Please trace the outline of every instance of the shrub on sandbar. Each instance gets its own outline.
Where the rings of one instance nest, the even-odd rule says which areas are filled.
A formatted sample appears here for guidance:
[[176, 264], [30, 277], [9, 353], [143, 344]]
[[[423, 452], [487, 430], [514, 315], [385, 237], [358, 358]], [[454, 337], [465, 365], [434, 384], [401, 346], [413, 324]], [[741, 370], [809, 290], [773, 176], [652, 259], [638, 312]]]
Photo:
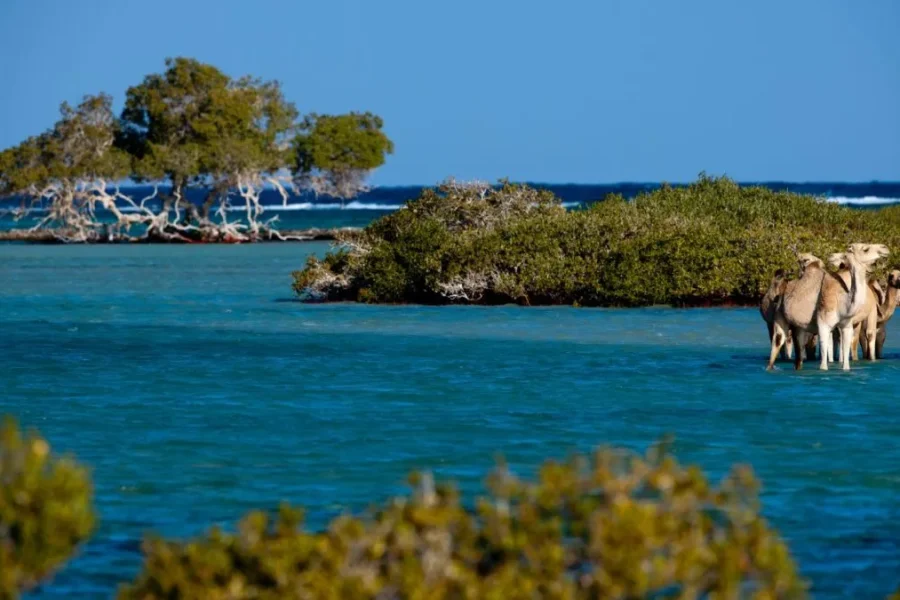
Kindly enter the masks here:
[[728, 179], [703, 177], [688, 187], [666, 186], [628, 201], [615, 194], [584, 209], [566, 211], [552, 192], [506, 182], [495, 188], [482, 183], [462, 184], [451, 181], [424, 192], [405, 207], [340, 240], [339, 248], [322, 260], [311, 258], [304, 269], [294, 273], [294, 290], [304, 298], [389, 303], [470, 303], [569, 304], [601, 306], [684, 305], [758, 302], [776, 270], [797, 271], [795, 252], [811, 252], [823, 258], [857, 240], [883, 243], [896, 248], [900, 242], [900, 209], [890, 208], [873, 211], [851, 209], [808, 196], [756, 187], [742, 187]]

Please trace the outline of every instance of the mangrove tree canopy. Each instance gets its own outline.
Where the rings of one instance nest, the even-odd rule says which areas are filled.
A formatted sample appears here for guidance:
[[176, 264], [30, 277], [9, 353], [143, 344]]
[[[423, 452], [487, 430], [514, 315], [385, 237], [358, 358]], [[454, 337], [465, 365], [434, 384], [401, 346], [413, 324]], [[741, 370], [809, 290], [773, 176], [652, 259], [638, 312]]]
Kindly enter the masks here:
[[[106, 95], [89, 96], [75, 109], [63, 103], [61, 120], [50, 130], [0, 153], [0, 195], [21, 197], [20, 216], [38, 207], [49, 212], [34, 228], [53, 227], [63, 240], [88, 241], [116, 236], [140, 225], [143, 236], [173, 240], [250, 240], [280, 236], [269, 221], [262, 221], [261, 191], [267, 186], [276, 189], [286, 203], [290, 192], [308, 191], [347, 198], [364, 189], [367, 176], [383, 163], [394, 147], [382, 130], [382, 119], [369, 113], [328, 116], [311, 115], [302, 119], [294, 104], [285, 99], [279, 83], [250, 77], [232, 78], [215, 67], [189, 58], [167, 59], [165, 72], [147, 75], [141, 83], [127, 90], [124, 108], [119, 119], [112, 113], [112, 98]], [[152, 196], [138, 200], [123, 193], [115, 184], [128, 177], [155, 186]], [[199, 186], [206, 190], [206, 198], [199, 207], [187, 199], [186, 189]], [[107, 210], [112, 220], [98, 218], [97, 206]], [[229, 221], [229, 209], [238, 208], [237, 217]]]
[[343, 199], [351, 198], [365, 187], [365, 174], [383, 163], [385, 155], [393, 152], [393, 144], [382, 131], [383, 123], [381, 118], [370, 113], [352, 113], [344, 115], [311, 115], [305, 118], [301, 126], [301, 134], [295, 138], [296, 161], [294, 171], [298, 181], [318, 192]]

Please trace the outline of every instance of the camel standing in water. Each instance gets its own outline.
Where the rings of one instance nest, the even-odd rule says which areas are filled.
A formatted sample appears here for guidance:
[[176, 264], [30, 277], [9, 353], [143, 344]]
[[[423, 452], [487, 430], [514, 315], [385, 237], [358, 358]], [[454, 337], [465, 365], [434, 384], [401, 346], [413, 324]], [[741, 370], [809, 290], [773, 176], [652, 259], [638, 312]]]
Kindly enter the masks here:
[[[791, 280], [787, 278], [783, 269], [778, 269], [775, 273], [768, 289], [761, 301], [759, 309], [761, 315], [767, 326], [770, 345], [774, 336], [775, 320], [778, 306]], [[793, 356], [794, 343], [791, 331], [787, 329], [785, 340], [781, 351], [783, 358], [790, 360]], [[807, 355], [806, 358], [810, 360], [815, 357], [815, 336], [811, 336], [805, 345]], [[805, 265], [804, 255], [798, 255], [799, 274], [802, 278]]]
[[811, 334], [815, 334], [815, 313], [816, 301], [826, 272], [822, 260], [813, 255], [806, 253], [798, 255], [801, 275], [797, 280], [788, 281], [776, 306], [773, 324], [773, 331], [768, 369], [772, 369], [779, 352], [790, 336], [793, 344], [795, 368], [802, 369], [803, 355], [802, 350]]
[[841, 349], [842, 369], [849, 370], [850, 345], [853, 332], [853, 321], [865, 308], [868, 288], [867, 281], [868, 267], [879, 259], [887, 256], [889, 252], [886, 246], [879, 244], [858, 244], [851, 244], [842, 258], [849, 266], [850, 280], [848, 285], [838, 276], [826, 271], [821, 260], [811, 255], [802, 255], [801, 261], [805, 266], [803, 275], [797, 280], [788, 284], [777, 311], [768, 368], [773, 368], [775, 359], [786, 338], [786, 331], [790, 330], [793, 337], [795, 361], [795, 369], [801, 369], [803, 361], [802, 347], [810, 335], [818, 335], [820, 344], [820, 369], [827, 370], [833, 331], [837, 328], [841, 333]]
[[892, 317], [900, 301], [900, 270], [894, 270], [889, 273], [887, 280], [887, 289], [880, 300], [877, 310], [878, 314], [876, 335], [875, 340], [875, 357], [879, 359], [883, 358], [883, 349], [886, 338], [886, 324]]
[[[841, 349], [840, 356], [843, 370], [850, 370], [850, 350], [853, 334], [854, 321], [860, 322], [868, 310], [872, 292], [869, 287], [867, 278], [869, 266], [878, 260], [889, 255], [889, 249], [881, 244], [865, 244], [858, 243], [850, 245], [847, 252], [843, 253], [842, 261], [847, 263], [850, 272], [849, 285], [841, 277], [829, 273], [823, 279], [821, 288], [816, 304], [816, 326], [821, 345], [821, 358], [820, 369], [828, 370], [828, 348], [831, 344], [833, 330], [839, 329], [841, 337]], [[871, 341], [866, 340], [874, 356], [874, 329]], [[873, 330], [878, 315], [872, 324]]]
[[[771, 344], [774, 333], [775, 321], [778, 303], [780, 302], [789, 281], [785, 276], [784, 270], [778, 269], [774, 275], [769, 287], [760, 304], [760, 313], [767, 326], [769, 339]], [[787, 338], [784, 344], [782, 353], [785, 359], [791, 359], [793, 354], [793, 343], [790, 332], [786, 332]]]
[[[865, 288], [865, 303], [852, 320], [853, 333], [850, 345], [850, 354], [848, 358], [852, 361], [857, 360], [860, 341], [863, 341], [863, 356], [875, 361], [875, 335], [878, 319], [878, 307], [883, 302], [884, 293], [879, 283], [874, 280], [869, 282]], [[844, 253], [836, 253], [829, 258], [829, 262], [838, 269], [837, 275], [844, 283], [848, 291], [851, 284], [851, 272]], [[843, 362], [840, 343], [840, 332], [835, 329], [833, 337], [833, 344], [829, 345], [829, 362], [833, 362], [836, 355]], [[831, 350], [837, 345], [837, 350]]]

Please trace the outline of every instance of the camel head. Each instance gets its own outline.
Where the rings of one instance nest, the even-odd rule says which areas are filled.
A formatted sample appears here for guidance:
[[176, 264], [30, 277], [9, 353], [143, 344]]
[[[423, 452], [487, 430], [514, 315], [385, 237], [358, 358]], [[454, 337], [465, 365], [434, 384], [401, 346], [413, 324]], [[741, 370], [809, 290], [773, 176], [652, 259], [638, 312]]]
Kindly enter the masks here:
[[853, 243], [849, 245], [847, 255], [852, 257], [861, 264], [867, 266], [872, 264], [878, 260], [886, 257], [890, 254], [886, 245], [879, 244]]
[[846, 257], [846, 253], [834, 253], [830, 255], [828, 259], [828, 263], [833, 267], [839, 270], [849, 269], [849, 263]]
[[775, 273], [770, 283], [766, 296], [774, 298], [782, 294], [788, 282], [786, 275], [783, 269], [778, 269]]
[[821, 259], [809, 253], [802, 253], [797, 255], [797, 256], [801, 277], [807, 268], [813, 267], [824, 268], [824, 264]]
[[888, 274], [887, 283], [888, 287], [892, 287], [900, 289], [900, 270], [893, 270]]

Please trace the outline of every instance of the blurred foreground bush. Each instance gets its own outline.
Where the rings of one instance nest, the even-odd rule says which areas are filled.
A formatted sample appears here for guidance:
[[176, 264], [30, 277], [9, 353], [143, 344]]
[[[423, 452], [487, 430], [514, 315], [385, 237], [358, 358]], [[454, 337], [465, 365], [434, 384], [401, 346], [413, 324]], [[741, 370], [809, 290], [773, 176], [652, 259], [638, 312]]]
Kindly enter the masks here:
[[92, 499], [93, 494], [88, 473], [71, 460], [52, 456], [47, 442], [36, 434], [22, 436], [12, 420], [6, 420], [0, 427], [0, 598], [15, 598], [20, 591], [28, 590], [53, 573], [73, 552], [78, 544], [88, 537], [94, 526]]
[[[207, 535], [185, 542], [150, 539], [144, 545], [145, 563], [134, 581], [119, 588], [119, 599], [190, 599], [485, 598], [507, 599], [648, 598], [804, 598], [807, 592], [785, 543], [759, 514], [758, 485], [749, 467], [736, 467], [721, 483], [711, 484], [697, 466], [682, 467], [659, 445], [642, 456], [616, 449], [600, 449], [590, 457], [576, 456], [563, 463], [547, 461], [533, 482], [516, 478], [501, 464], [487, 479], [489, 494], [472, 505], [463, 503], [452, 485], [435, 485], [428, 472], [411, 476], [412, 494], [395, 499], [364, 517], [339, 516], [322, 532], [305, 532], [301, 511], [284, 505], [275, 516], [256, 511], [244, 517], [233, 534], [214, 528]], [[0, 598], [15, 598], [49, 576], [89, 534], [94, 524], [88, 474], [71, 460], [52, 457], [47, 443], [35, 434], [24, 438], [9, 420], [0, 436]]]
[[462, 184], [451, 181], [422, 193], [418, 199], [343, 240], [342, 247], [320, 261], [311, 257], [305, 268], [294, 273], [294, 290], [304, 298], [388, 303], [575, 304], [588, 306], [689, 305], [759, 302], [777, 268], [797, 272], [794, 249], [824, 257], [857, 241], [887, 244], [894, 252], [900, 251], [900, 206], [867, 211], [849, 208], [812, 197], [757, 187], [742, 187], [728, 179], [703, 177], [688, 187], [665, 187], [628, 201], [614, 195], [585, 209], [567, 211], [551, 192], [505, 183], [497, 188], [478, 183]]
[[786, 545], [758, 514], [757, 484], [749, 469], [739, 467], [719, 485], [711, 485], [697, 467], [683, 468], [663, 452], [651, 451], [646, 459], [616, 450], [600, 450], [590, 459], [578, 457], [565, 464], [547, 462], [534, 483], [520, 480], [501, 467], [489, 479], [490, 497], [479, 500], [474, 511], [464, 508], [456, 491], [448, 486], [435, 486], [428, 475], [414, 476], [415, 492], [409, 497], [394, 500], [367, 519], [338, 517], [323, 534], [303, 532], [300, 512], [284, 506], [276, 518], [253, 512], [239, 524], [236, 535], [214, 530], [205, 537], [185, 543], [149, 541], [144, 569], [133, 585], [121, 589], [120, 599], [183, 598], [628, 598], [672, 597], [689, 598], [803, 598], [804, 589]]

